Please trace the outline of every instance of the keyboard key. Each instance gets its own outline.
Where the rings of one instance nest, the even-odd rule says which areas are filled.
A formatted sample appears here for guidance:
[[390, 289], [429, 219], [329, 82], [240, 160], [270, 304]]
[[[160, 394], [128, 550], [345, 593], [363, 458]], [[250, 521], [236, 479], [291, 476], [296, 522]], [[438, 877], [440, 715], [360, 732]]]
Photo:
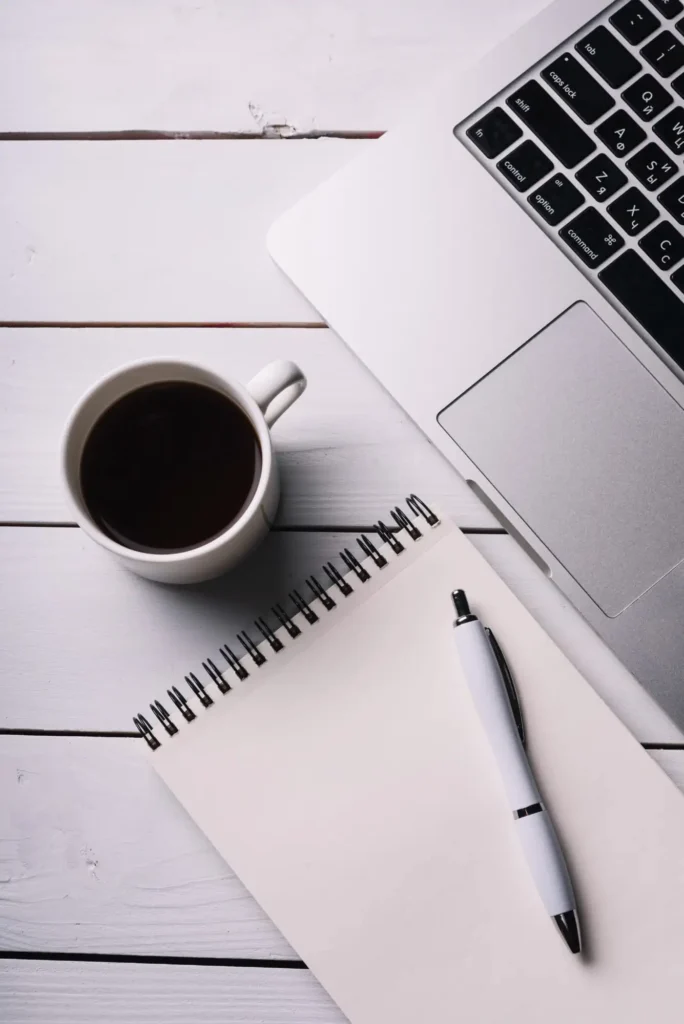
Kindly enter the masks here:
[[582, 184], [592, 197], [600, 202], [604, 202], [626, 184], [628, 180], [627, 176], [604, 154], [599, 154], [586, 164], [576, 175], [577, 180]]
[[608, 212], [629, 237], [637, 235], [660, 216], [657, 209], [636, 187], [631, 187], [614, 200], [607, 208]]
[[502, 108], [497, 107], [466, 131], [466, 134], [485, 156], [491, 159], [497, 157], [523, 134], [522, 130]]
[[584, 198], [580, 191], [562, 174], [556, 174], [528, 196], [528, 201], [549, 225], [556, 226], [585, 202]]
[[671, 269], [684, 258], [684, 239], [668, 221], [663, 220], [651, 231], [639, 241], [639, 245], [660, 269], [665, 270]]
[[609, 85], [616, 89], [624, 85], [640, 71], [642, 66], [632, 53], [604, 26], [599, 26], [577, 43], [575, 48]]
[[524, 123], [531, 129], [553, 154], [565, 167], [572, 168], [582, 161], [596, 149], [596, 144], [538, 82], [533, 80], [521, 86], [507, 99], [507, 103]]
[[684, 265], [676, 271], [671, 276], [671, 280], [680, 291], [684, 291]]
[[652, 142], [646, 145], [627, 161], [627, 166], [648, 191], [654, 191], [677, 173], [677, 169], [672, 159], [662, 149]]
[[628, 104], [641, 119], [648, 122], [661, 114], [673, 101], [671, 96], [653, 76], [647, 73], [626, 89], [622, 95]]
[[654, 125], [653, 131], [668, 147], [674, 154], [680, 154], [684, 149], [684, 108], [678, 106], [669, 111], [662, 119]]
[[526, 191], [554, 168], [550, 159], [539, 148], [532, 140], [526, 140], [497, 164], [498, 168], [518, 191]]
[[596, 121], [615, 105], [615, 101], [610, 95], [582, 65], [572, 55], [565, 53], [541, 72], [541, 76], [561, 97], [584, 122], [590, 124]]
[[626, 111], [618, 109], [596, 128], [596, 134], [616, 156], [625, 156], [643, 142], [646, 137], [646, 131], [634, 121]]
[[624, 245], [624, 241], [599, 212], [592, 207], [588, 207], [560, 230], [560, 235], [587, 266], [592, 267], [598, 267], [607, 259]]
[[649, 0], [657, 10], [667, 19], [672, 19], [676, 17], [684, 11], [684, 6], [680, 0]]
[[684, 98], [684, 74], [681, 74], [676, 78], [672, 80], [670, 84], [674, 91], [680, 96]]
[[658, 200], [673, 218], [677, 222], [684, 226], [684, 177], [680, 177], [658, 195]]
[[640, 51], [643, 56], [663, 77], [668, 78], [677, 71], [684, 66], [684, 44], [666, 29], [645, 45]]
[[684, 34], [684, 18], [677, 22], [676, 21], [675, 28], [681, 33], [679, 34]]
[[605, 286], [635, 319], [680, 366], [684, 363], [684, 304], [640, 255], [633, 250], [627, 250], [597, 275]]
[[630, 44], [637, 45], [641, 43], [659, 27], [660, 23], [656, 16], [639, 0], [629, 0], [631, 1], [610, 17], [610, 22]]

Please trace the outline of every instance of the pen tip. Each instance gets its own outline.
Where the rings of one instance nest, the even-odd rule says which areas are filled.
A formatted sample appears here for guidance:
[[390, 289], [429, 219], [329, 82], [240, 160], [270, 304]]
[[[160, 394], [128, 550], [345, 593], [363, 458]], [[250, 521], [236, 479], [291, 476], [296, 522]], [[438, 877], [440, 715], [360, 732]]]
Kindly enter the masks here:
[[469, 616], [471, 614], [466, 594], [463, 590], [457, 590], [452, 592], [452, 599], [458, 618]]
[[577, 916], [574, 910], [554, 915], [553, 919], [572, 954], [577, 954], [581, 952], [581, 938]]

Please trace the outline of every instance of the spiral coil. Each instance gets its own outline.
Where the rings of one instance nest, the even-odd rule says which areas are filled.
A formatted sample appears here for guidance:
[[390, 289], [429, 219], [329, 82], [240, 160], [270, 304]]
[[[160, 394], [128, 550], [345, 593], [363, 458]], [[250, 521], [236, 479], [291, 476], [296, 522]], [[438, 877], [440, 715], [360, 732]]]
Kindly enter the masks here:
[[[304, 582], [311, 594], [309, 601], [295, 588], [289, 595], [290, 600], [305, 622], [314, 626], [321, 618], [310, 602], [316, 601], [323, 612], [333, 611], [340, 602], [354, 593], [356, 583], [364, 584], [373, 578], [369, 568], [381, 570], [389, 564], [388, 559], [366, 535], [356, 538], [364, 559], [359, 560], [349, 547], [338, 553], [346, 569], [343, 575], [331, 560], [321, 568], [330, 586], [324, 587], [316, 576], [311, 575]], [[244, 651], [239, 657], [226, 643], [218, 651], [226, 663], [225, 672], [234, 674], [233, 683], [246, 681], [255, 669], [259, 669], [270, 661], [259, 645], [267, 645], [274, 656], [287, 646], [265, 619], [260, 616], [253, 623], [261, 638], [257, 644], [244, 629], [236, 637]], [[414, 493], [406, 499], [406, 505], [415, 518], [411, 520], [402, 508], [396, 506], [390, 514], [395, 526], [390, 527], [380, 520], [373, 528], [393, 554], [399, 556], [406, 550], [404, 541], [418, 542], [423, 535], [416, 521], [420, 516], [427, 527], [439, 524], [438, 516]], [[208, 710], [216, 703], [207, 687], [214, 687], [220, 696], [228, 693], [234, 688], [211, 657], [201, 663], [208, 680], [205, 685], [194, 671], [185, 676], [185, 683], [200, 706]], [[176, 713], [188, 724], [198, 717], [183, 692], [175, 685], [166, 691]], [[302, 629], [279, 603], [270, 610], [288, 639], [295, 640], [302, 635]], [[167, 736], [172, 737], [180, 731], [168, 709], [157, 699], [150, 704], [152, 714]], [[139, 714], [133, 718], [136, 728], [151, 750], [157, 750], [162, 744], [145, 714]]]

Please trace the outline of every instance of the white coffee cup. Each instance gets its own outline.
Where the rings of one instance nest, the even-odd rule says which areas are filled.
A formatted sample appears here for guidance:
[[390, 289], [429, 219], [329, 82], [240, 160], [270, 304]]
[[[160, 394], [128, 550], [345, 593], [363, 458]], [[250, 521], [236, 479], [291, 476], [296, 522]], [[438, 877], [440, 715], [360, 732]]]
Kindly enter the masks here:
[[[213, 578], [228, 570], [259, 544], [273, 524], [279, 499], [279, 481], [270, 428], [306, 388], [306, 378], [298, 366], [291, 361], [277, 361], [268, 365], [245, 386], [232, 379], [195, 364], [169, 360], [132, 363], [102, 379], [81, 399], [68, 420], [62, 445], [61, 461], [64, 480], [73, 512], [80, 527], [95, 541], [113, 554], [130, 570], [149, 579], [169, 583], [191, 583]], [[95, 423], [110, 406], [132, 391], [150, 384], [171, 381], [191, 382], [207, 386], [228, 396], [247, 416], [257, 436], [261, 450], [261, 470], [252, 498], [236, 520], [222, 533], [203, 544], [180, 552], [158, 553], [135, 550], [117, 542], [102, 531], [90, 515], [81, 492], [80, 467], [85, 443]]]

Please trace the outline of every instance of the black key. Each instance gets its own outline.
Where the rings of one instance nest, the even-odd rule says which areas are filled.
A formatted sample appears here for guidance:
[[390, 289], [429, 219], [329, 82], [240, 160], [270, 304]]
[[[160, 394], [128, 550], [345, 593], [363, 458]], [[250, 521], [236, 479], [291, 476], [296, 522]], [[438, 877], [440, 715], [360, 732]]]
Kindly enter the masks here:
[[684, 291], [684, 265], [676, 271], [671, 276], [671, 280], [680, 291]]
[[587, 266], [592, 267], [598, 267], [607, 259], [624, 245], [624, 241], [599, 212], [592, 207], [588, 207], [560, 230], [560, 235]]
[[660, 269], [667, 270], [671, 269], [684, 258], [684, 239], [668, 221], [663, 220], [651, 231], [639, 241], [639, 245]]
[[663, 77], [668, 78], [684, 65], [684, 45], [670, 31], [666, 30], [659, 34], [642, 48], [640, 52], [644, 57]]
[[596, 149], [596, 145], [592, 140], [538, 82], [533, 80], [521, 86], [507, 99], [507, 103], [527, 126], [534, 132], [559, 161], [569, 168], [576, 166]]
[[526, 191], [554, 168], [551, 161], [532, 140], [526, 140], [497, 164], [498, 168], [519, 192]]
[[684, 108], [678, 106], [669, 111], [661, 120], [654, 125], [653, 131], [668, 147], [671, 151], [678, 155], [684, 151]]
[[581, 192], [562, 174], [558, 174], [549, 179], [528, 197], [528, 201], [549, 225], [556, 226], [585, 202], [584, 198]]
[[656, 207], [635, 187], [631, 187], [624, 192], [607, 207], [608, 211], [621, 228], [630, 236], [634, 236], [644, 229], [651, 223], [658, 218], [659, 213]]
[[642, 42], [660, 26], [660, 22], [652, 12], [639, 0], [632, 0], [609, 18], [610, 22], [630, 44], [637, 45]]
[[684, 177], [680, 177], [659, 194], [658, 200], [663, 206], [668, 211], [675, 221], [684, 226]]
[[626, 309], [681, 367], [684, 362], [684, 304], [639, 254], [632, 250], [627, 250], [597, 275], [605, 286]]
[[680, 14], [684, 11], [684, 6], [680, 0], [651, 0], [651, 2], [656, 9], [667, 19], [672, 19]]
[[651, 74], [647, 73], [625, 90], [622, 95], [626, 102], [643, 121], [650, 121], [664, 111], [673, 101], [671, 96]]
[[541, 75], [581, 119], [586, 123], [590, 124], [596, 121], [615, 105], [614, 99], [572, 55], [565, 53], [541, 72]]
[[681, 74], [676, 78], [672, 80], [670, 84], [673, 89], [679, 96], [684, 97], [684, 74]]
[[600, 202], [604, 202], [626, 184], [628, 180], [627, 176], [604, 154], [599, 154], [587, 163], [576, 175], [577, 180], [583, 185], [593, 198]]
[[510, 145], [523, 135], [522, 130], [502, 108], [497, 107], [466, 131], [467, 135], [486, 157], [491, 158], [497, 157]]
[[638, 124], [623, 109], [618, 109], [599, 125], [595, 130], [596, 134], [616, 156], [625, 156], [645, 140], [647, 132]]
[[650, 142], [627, 161], [627, 166], [643, 185], [650, 191], [654, 191], [677, 173], [677, 169], [672, 159], [654, 143]]
[[679, 34], [684, 34], [684, 18], [677, 22], [676, 21], [675, 28], [681, 33]]
[[604, 26], [599, 26], [576, 44], [575, 48], [609, 85], [615, 88], [620, 88], [640, 71], [642, 66], [632, 53]]
[[680, 366], [684, 363], [684, 304], [641, 256], [632, 250], [627, 250], [600, 272], [599, 278], [611, 293]]

